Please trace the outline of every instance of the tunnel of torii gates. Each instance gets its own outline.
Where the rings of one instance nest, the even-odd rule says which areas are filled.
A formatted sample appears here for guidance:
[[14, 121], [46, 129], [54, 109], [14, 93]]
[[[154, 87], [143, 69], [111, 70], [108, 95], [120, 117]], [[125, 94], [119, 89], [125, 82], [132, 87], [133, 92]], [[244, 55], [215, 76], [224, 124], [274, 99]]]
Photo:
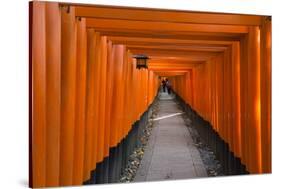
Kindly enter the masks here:
[[[110, 155], [110, 150], [115, 148], [127, 135], [156, 97], [161, 83], [160, 77], [168, 77], [172, 84], [173, 90], [205, 120], [209, 122], [234, 155], [239, 158], [249, 173], [271, 173], [271, 17], [267, 16], [195, 12], [139, 8], [100, 6], [37, 1], [30, 3], [30, 152], [30, 187], [79, 185], [91, 178], [92, 171]], [[148, 56], [148, 69], [136, 69], [136, 60], [132, 57], [137, 54], [144, 54]]]

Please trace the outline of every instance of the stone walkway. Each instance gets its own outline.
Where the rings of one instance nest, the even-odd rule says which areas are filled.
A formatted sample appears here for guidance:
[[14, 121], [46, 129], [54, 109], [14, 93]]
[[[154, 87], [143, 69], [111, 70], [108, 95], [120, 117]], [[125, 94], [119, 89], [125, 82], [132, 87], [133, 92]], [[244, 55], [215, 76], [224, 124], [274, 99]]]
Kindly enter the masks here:
[[207, 177], [207, 173], [199, 153], [193, 142], [188, 130], [181, 115], [182, 113], [175, 101], [173, 95], [169, 95], [166, 93], [160, 93], [159, 96], [160, 99], [159, 104], [159, 111], [157, 116], [154, 120], [154, 127], [148, 143], [144, 152], [144, 156], [138, 169], [133, 182], [153, 181], [166, 180], [183, 179], [199, 177]]

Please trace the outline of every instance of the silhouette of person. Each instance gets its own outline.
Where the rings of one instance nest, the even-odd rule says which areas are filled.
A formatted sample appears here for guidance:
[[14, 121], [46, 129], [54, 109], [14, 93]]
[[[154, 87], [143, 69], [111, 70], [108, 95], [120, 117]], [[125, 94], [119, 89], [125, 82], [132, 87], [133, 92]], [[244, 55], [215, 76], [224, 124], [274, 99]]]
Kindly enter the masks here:
[[162, 83], [162, 84], [163, 92], [167, 91], [166, 90], [166, 82], [163, 78]]
[[168, 79], [166, 77], [166, 85], [168, 93], [169, 94], [171, 94], [171, 85]]

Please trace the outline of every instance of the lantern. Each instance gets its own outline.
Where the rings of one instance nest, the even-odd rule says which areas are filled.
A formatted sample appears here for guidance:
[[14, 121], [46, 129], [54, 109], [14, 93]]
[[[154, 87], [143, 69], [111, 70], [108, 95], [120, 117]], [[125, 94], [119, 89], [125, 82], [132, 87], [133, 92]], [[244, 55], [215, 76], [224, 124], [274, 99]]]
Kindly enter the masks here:
[[148, 68], [147, 63], [147, 59], [150, 59], [145, 55], [135, 55], [134, 57], [136, 60], [136, 68], [139, 69], [143, 68], [147, 69]]

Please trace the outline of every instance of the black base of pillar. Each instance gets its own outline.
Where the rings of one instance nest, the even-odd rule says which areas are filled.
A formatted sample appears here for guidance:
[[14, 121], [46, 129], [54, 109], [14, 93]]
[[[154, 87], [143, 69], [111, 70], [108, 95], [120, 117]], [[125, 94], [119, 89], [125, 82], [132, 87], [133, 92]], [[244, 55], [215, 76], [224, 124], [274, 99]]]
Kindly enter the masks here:
[[210, 147], [216, 156], [216, 157], [220, 162], [222, 166], [223, 172], [226, 175], [237, 175], [248, 174], [250, 173], [246, 170], [246, 166], [241, 163], [241, 159], [235, 155], [231, 150], [230, 152], [229, 144], [225, 142], [213, 128], [210, 123], [203, 119], [197, 112], [192, 109], [190, 105], [186, 104], [176, 93], [176, 97], [178, 101], [179, 101], [182, 108], [193, 122], [197, 123], [195, 128], [200, 136], [200, 137], [204, 143]]
[[110, 148], [109, 163], [108, 181], [108, 183], [113, 183], [115, 179], [116, 175], [115, 177], [116, 172], [111, 170], [116, 170], [116, 157], [117, 151], [115, 146], [114, 148]]
[[99, 184], [103, 182], [103, 178], [102, 175], [103, 177], [102, 172], [103, 162], [101, 162], [97, 164], [96, 167], [96, 184]]
[[89, 177], [92, 177], [88, 180], [82, 183], [85, 185], [96, 184], [96, 170], [93, 171], [91, 171], [91, 176]]
[[109, 152], [109, 156], [103, 159], [104, 160], [96, 165], [96, 169], [91, 172], [91, 178], [83, 183], [84, 185], [93, 184], [114, 183], [118, 183], [121, 175], [124, 171], [127, 165], [130, 156], [136, 148], [140, 147], [141, 143], [140, 139], [143, 135], [143, 128], [147, 125], [148, 121], [148, 117], [151, 105], [146, 112], [144, 112], [140, 119], [133, 124], [131, 130], [128, 132], [127, 136], [120, 141], [117, 146], [111, 147]]
[[108, 183], [108, 179], [109, 169], [109, 157], [106, 157], [103, 162], [103, 183]]

